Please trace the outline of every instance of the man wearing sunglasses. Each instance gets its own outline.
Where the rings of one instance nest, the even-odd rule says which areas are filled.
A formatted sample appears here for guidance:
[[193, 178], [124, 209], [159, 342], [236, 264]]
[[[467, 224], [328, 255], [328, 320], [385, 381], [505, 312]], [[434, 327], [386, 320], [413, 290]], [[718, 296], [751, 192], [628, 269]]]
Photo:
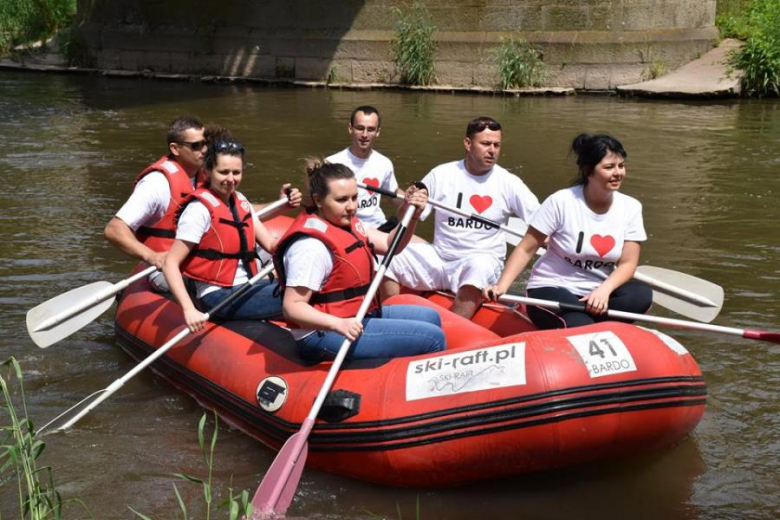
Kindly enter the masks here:
[[[387, 271], [383, 291], [383, 295], [390, 296], [399, 293], [399, 284], [421, 291], [446, 290], [456, 293], [452, 311], [466, 318], [471, 318], [482, 302], [482, 290], [499, 279], [506, 254], [505, 234], [497, 227], [472, 218], [465, 218], [442, 209], [433, 209], [430, 203], [420, 217], [424, 219], [434, 210], [434, 243], [412, 242], [399, 254], [395, 256]], [[510, 216], [515, 215], [529, 223], [531, 215], [539, 208], [538, 199], [520, 179], [497, 164], [500, 153], [502, 135], [501, 126], [494, 118], [480, 117], [469, 122], [464, 140], [465, 156], [463, 160], [443, 164], [430, 171], [421, 181], [427, 187], [430, 200], [506, 225]]]
[[181, 203], [205, 178], [202, 172], [202, 165], [206, 147], [203, 124], [193, 117], [181, 117], [171, 123], [167, 132], [168, 154], [145, 168], [136, 179], [133, 193], [105, 228], [105, 237], [120, 250], [161, 270], [149, 277], [152, 284], [157, 290], [167, 291], [167, 285], [161, 271], [167, 253], [175, 237], [174, 226], [174, 216]]
[[[379, 112], [374, 106], [359, 106], [352, 112], [348, 129], [352, 141], [348, 148], [326, 158], [329, 163], [345, 165], [354, 172], [359, 182], [400, 193], [392, 162], [385, 156], [373, 149], [374, 142], [380, 135], [381, 118]], [[362, 223], [385, 232], [392, 230], [397, 225], [397, 217], [387, 219], [380, 206], [381, 195], [358, 187], [358, 204], [357, 217]], [[400, 206], [404, 199], [394, 199], [390, 201], [396, 206]]]

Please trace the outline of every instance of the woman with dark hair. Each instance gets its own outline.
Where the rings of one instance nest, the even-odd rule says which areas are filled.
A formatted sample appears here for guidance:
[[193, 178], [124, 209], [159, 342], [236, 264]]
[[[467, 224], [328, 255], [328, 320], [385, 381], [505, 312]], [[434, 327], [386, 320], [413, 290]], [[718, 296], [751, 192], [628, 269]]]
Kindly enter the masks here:
[[647, 284], [632, 280], [640, 256], [640, 243], [647, 239], [643, 224], [642, 205], [638, 200], [618, 192], [626, 175], [625, 162], [627, 154], [620, 142], [612, 136], [580, 134], [572, 143], [572, 151], [577, 155], [578, 177], [572, 186], [554, 193], [542, 205], [532, 218], [526, 235], [510, 256], [498, 282], [483, 291], [486, 299], [496, 299], [506, 291], [549, 237], [547, 252], [534, 265], [527, 284], [527, 296], [568, 303], [585, 303], [586, 312], [566, 310], [553, 311], [537, 307], [528, 307], [528, 315], [537, 327], [544, 329], [580, 326], [606, 320], [606, 310], [612, 309], [637, 313], [646, 313], [652, 302], [652, 290]]
[[[445, 342], [439, 315], [433, 309], [411, 305], [388, 305], [380, 308], [378, 297], [374, 299], [364, 319], [360, 322], [355, 318], [375, 275], [374, 254], [385, 254], [397, 233], [398, 227], [387, 234], [362, 224], [356, 217], [358, 202], [358, 189], [354, 174], [347, 166], [310, 160], [306, 168], [306, 183], [309, 189], [306, 207], [279, 241], [273, 257], [280, 284], [284, 289], [283, 311], [303, 358], [316, 361], [334, 358], [345, 338], [353, 342], [348, 357], [355, 359], [407, 356], [444, 350]], [[409, 187], [402, 210], [410, 203], [418, 209], [397, 249], [402, 249], [412, 236], [417, 218], [427, 202], [427, 191]]]
[[[184, 284], [182, 273], [194, 280], [197, 300], [206, 308], [213, 308], [257, 273], [255, 243], [267, 251], [272, 251], [276, 241], [255, 215], [249, 202], [237, 189], [242, 180], [245, 150], [243, 144], [232, 138], [224, 136], [209, 145], [204, 161], [208, 177], [206, 185], [192, 193], [185, 201], [177, 216], [176, 238], [165, 260], [163, 271], [173, 294], [182, 307], [186, 324], [193, 332], [203, 328], [205, 321], [204, 314], [197, 309]], [[281, 316], [281, 302], [276, 283], [265, 281], [256, 284], [245, 294], [219, 311], [215, 317], [225, 319], [264, 319]], [[296, 190], [288, 196], [290, 207], [300, 206], [301, 196]]]

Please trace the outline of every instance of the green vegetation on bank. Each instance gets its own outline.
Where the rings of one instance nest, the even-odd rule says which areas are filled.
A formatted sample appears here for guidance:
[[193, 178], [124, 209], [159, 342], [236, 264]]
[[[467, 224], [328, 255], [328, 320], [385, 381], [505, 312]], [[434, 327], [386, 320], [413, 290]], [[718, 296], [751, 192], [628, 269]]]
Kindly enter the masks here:
[[410, 6], [406, 6], [405, 9], [393, 8], [396, 19], [394, 30], [394, 36], [390, 43], [391, 50], [400, 78], [401, 83], [409, 85], [429, 85], [435, 81], [435, 58], [437, 46], [434, 36], [436, 30], [429, 12], [423, 3], [415, 2]]
[[[201, 452], [207, 471], [207, 476], [205, 480], [187, 474], [177, 473], [174, 476], [185, 481], [201, 486], [204, 505], [206, 512], [205, 520], [210, 520], [212, 514], [214, 495], [213, 480], [214, 456], [218, 435], [218, 420], [215, 413], [214, 418], [214, 430], [207, 444], [206, 427], [207, 414], [203, 413], [198, 426], [198, 439]], [[237, 520], [241, 518], [251, 518], [253, 510], [247, 489], [235, 494], [231, 486], [228, 498], [216, 507], [227, 509], [229, 520]], [[173, 484], [174, 493], [183, 519], [188, 520], [192, 518], [177, 486]], [[151, 520], [149, 517], [130, 507], [129, 509], [142, 520]]]
[[[45, 443], [36, 437], [36, 430], [28, 415], [21, 367], [16, 359], [11, 358], [0, 365], [0, 488], [12, 487], [17, 498], [18, 517], [33, 520], [59, 520], [70, 517], [63, 512], [67, 504], [72, 503], [79, 509], [79, 518], [94, 518], [88, 507], [78, 498], [64, 499], [56, 487], [52, 467], [40, 465], [39, 460], [45, 449]], [[206, 479], [179, 473], [174, 474], [176, 478], [201, 486], [206, 520], [210, 519], [215, 509], [224, 509], [226, 513], [223, 517], [233, 520], [237, 520], [243, 516], [250, 517], [253, 513], [248, 490], [236, 492], [232, 487], [228, 487], [228, 497], [218, 505], [213, 504], [215, 493], [213, 479], [214, 457], [218, 434], [218, 422], [215, 415], [213, 432], [209, 439], [206, 434], [207, 415], [203, 414], [198, 426], [198, 440], [207, 473]], [[175, 483], [173, 489], [180, 511], [179, 517], [186, 520], [192, 517]], [[0, 520], [6, 518], [5, 514], [13, 514], [11, 503], [3, 502], [0, 512]], [[129, 508], [139, 518], [147, 520], [151, 518]], [[189, 503], [189, 509], [197, 505]]]
[[[16, 359], [12, 358], [1, 364], [0, 368], [7, 369], [7, 375], [0, 374], [0, 393], [2, 397], [0, 404], [0, 417], [6, 417], [0, 425], [0, 488], [15, 483], [20, 517], [36, 520], [63, 518], [62, 512], [65, 501], [56, 489], [51, 466], [39, 466], [39, 459], [45, 449], [45, 443], [35, 437], [35, 431], [32, 421], [28, 418], [21, 368]], [[81, 504], [90, 517], [89, 510], [78, 500], [72, 500]]]
[[730, 8], [720, 7], [717, 23], [723, 37], [737, 38], [744, 41], [745, 45], [731, 56], [731, 65], [743, 72], [742, 87], [746, 94], [759, 96], [780, 95], [780, 0], [734, 0], [727, 4]]
[[500, 82], [500, 88], [504, 89], [534, 87], [539, 86], [546, 80], [542, 51], [521, 37], [514, 37], [502, 38], [496, 53], [496, 58], [498, 63]]
[[59, 30], [69, 27], [72, 23], [72, 18], [76, 11], [76, 0], [2, 0], [0, 4], [0, 54], [7, 54], [17, 45], [25, 44], [47, 39], [55, 34]]

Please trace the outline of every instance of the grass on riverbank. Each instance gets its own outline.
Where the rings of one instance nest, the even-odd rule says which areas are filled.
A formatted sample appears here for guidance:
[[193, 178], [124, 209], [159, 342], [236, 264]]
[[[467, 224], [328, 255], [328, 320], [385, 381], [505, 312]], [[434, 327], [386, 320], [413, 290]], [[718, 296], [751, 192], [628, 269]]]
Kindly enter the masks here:
[[[73, 503], [81, 508], [80, 518], [95, 518], [85, 503], [77, 498], [63, 499], [55, 484], [54, 473], [50, 466], [41, 466], [39, 460], [45, 449], [45, 443], [36, 437], [36, 430], [28, 415], [21, 367], [16, 359], [11, 358], [0, 365], [0, 488], [7, 486], [16, 488], [14, 492], [18, 499], [16, 506], [18, 517], [33, 520], [60, 520], [68, 517], [63, 514], [66, 504]], [[207, 414], [203, 414], [198, 427], [198, 439], [207, 472], [205, 479], [179, 473], [172, 475], [178, 478], [201, 486], [206, 519], [212, 518], [214, 494], [213, 472], [215, 451], [218, 435], [218, 420], [214, 417], [214, 429], [209, 443], [206, 434]], [[242, 516], [251, 517], [252, 509], [248, 490], [236, 493], [231, 486], [228, 498], [215, 509], [226, 509], [228, 520], [236, 520]], [[186, 520], [192, 517], [175, 483], [173, 489], [182, 517]], [[0, 516], [0, 520], [7, 514], [16, 517], [10, 503], [4, 501]], [[130, 508], [140, 519], [151, 520], [146, 516]], [[198, 505], [191, 502], [189, 510]]]
[[536, 87], [543, 84], [547, 76], [543, 61], [543, 55], [540, 49], [518, 35], [500, 39], [500, 44], [496, 52], [496, 59], [498, 66], [501, 89]]
[[394, 36], [390, 43], [391, 50], [400, 78], [401, 83], [408, 85], [429, 85], [435, 82], [435, 59], [437, 48], [437, 44], [434, 37], [436, 30], [431, 15], [423, 3], [417, 1], [404, 9], [392, 8], [396, 18], [394, 30]]
[[74, 15], [76, 11], [76, 0], [5, 0], [0, 2], [0, 55], [5, 55], [11, 52], [15, 46], [46, 40], [52, 36], [59, 30], [70, 27]]
[[744, 41], [745, 45], [731, 56], [731, 65], [743, 71], [742, 87], [746, 94], [759, 96], [780, 95], [780, 0], [750, 0], [746, 2], [735, 2], [730, 10], [725, 10], [718, 16], [717, 23], [723, 37], [737, 38]]
[[71, 501], [81, 504], [88, 515], [92, 517], [87, 507], [79, 499], [64, 500], [55, 485], [52, 468], [48, 466], [39, 466], [39, 459], [45, 449], [45, 443], [35, 437], [35, 431], [32, 421], [28, 418], [21, 368], [16, 359], [12, 358], [1, 364], [0, 368], [8, 369], [5, 377], [0, 373], [0, 393], [2, 397], [0, 404], [0, 417], [9, 416], [0, 425], [0, 487], [16, 484], [20, 516], [31, 520], [62, 519], [63, 504]]
[[[207, 473], [205, 480], [194, 476], [180, 473], [173, 474], [179, 479], [202, 486], [203, 500], [205, 507], [206, 520], [211, 520], [214, 497], [213, 478], [214, 454], [218, 436], [218, 417], [214, 414], [214, 429], [210, 440], [207, 444], [206, 429], [207, 414], [205, 412], [198, 423], [198, 440]], [[251, 518], [253, 510], [249, 496], [249, 491], [244, 490], [236, 494], [230, 486], [228, 499], [217, 506], [218, 509], [227, 508], [228, 520], [237, 520], [241, 518]], [[174, 482], [173, 489], [183, 520], [188, 520], [192, 518], [178, 488]], [[129, 506], [129, 508], [140, 520], [152, 520], [148, 517]]]

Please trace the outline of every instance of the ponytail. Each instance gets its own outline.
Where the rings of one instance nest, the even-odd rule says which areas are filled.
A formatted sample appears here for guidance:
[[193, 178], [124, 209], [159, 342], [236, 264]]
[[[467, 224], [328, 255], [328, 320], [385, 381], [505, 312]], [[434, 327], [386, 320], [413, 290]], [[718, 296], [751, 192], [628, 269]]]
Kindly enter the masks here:
[[317, 210], [314, 200], [316, 194], [320, 199], [324, 199], [329, 192], [328, 182], [332, 180], [345, 179], [353, 179], [355, 176], [351, 169], [344, 165], [331, 163], [325, 161], [319, 158], [310, 157], [305, 159], [304, 175], [304, 186], [308, 186], [308, 195], [304, 199], [304, 207], [308, 213], [312, 213]]

